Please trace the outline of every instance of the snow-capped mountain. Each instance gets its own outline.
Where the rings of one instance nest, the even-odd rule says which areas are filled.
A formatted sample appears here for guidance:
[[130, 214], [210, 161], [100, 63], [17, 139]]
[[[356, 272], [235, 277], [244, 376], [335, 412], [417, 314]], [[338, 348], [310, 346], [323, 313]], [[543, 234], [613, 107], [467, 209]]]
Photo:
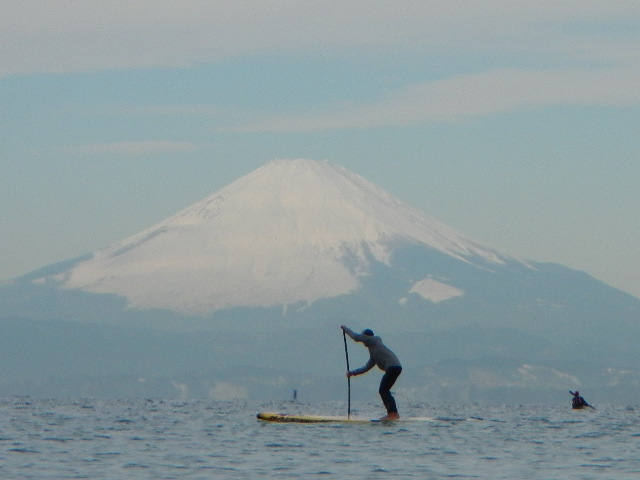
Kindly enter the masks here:
[[[111, 293], [127, 298], [130, 307], [142, 309], [161, 308], [188, 313], [207, 314], [217, 310], [240, 306], [264, 307], [314, 301], [346, 294], [358, 290], [362, 276], [370, 275], [372, 262], [389, 265], [393, 250], [400, 244], [423, 245], [464, 263], [501, 264], [512, 259], [474, 241], [407, 205], [358, 175], [328, 161], [297, 160], [274, 160], [172, 217], [140, 233], [100, 251], [57, 277], [67, 289], [77, 289], [97, 293]], [[434, 302], [464, 294], [461, 288], [433, 278], [417, 278], [415, 284], [407, 286], [407, 293], [417, 293]]]
[[[42, 268], [0, 286], [0, 394], [84, 395], [199, 395], [215, 398], [218, 384], [253, 398], [288, 398], [292, 389], [303, 389], [310, 398], [337, 399], [344, 391], [344, 349], [340, 324], [373, 329], [397, 352], [406, 368], [397, 387], [404, 399], [454, 402], [555, 401], [573, 388], [597, 393], [615, 402], [640, 393], [637, 339], [640, 334], [640, 300], [582, 273], [563, 266], [513, 258], [474, 241], [396, 199], [358, 175], [331, 163], [306, 160], [274, 160], [163, 222], [103, 250]], [[366, 351], [355, 349], [354, 357], [366, 361]], [[376, 382], [370, 383], [374, 399]]]

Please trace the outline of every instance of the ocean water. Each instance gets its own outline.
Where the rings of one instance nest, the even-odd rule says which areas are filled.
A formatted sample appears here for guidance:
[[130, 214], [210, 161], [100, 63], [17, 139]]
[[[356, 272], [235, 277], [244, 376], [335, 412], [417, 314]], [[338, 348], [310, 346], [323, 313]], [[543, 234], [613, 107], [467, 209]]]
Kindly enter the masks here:
[[[421, 405], [401, 406], [403, 416], [433, 417], [432, 421], [367, 424], [278, 424], [259, 421], [255, 416], [258, 411], [342, 415], [347, 405], [338, 402], [326, 404], [190, 401], [76, 399], [46, 400], [27, 398], [0, 398], [0, 478], [5, 479], [301, 479], [378, 479], [401, 478], [438, 479], [640, 479], [640, 407], [598, 406], [598, 411], [572, 411], [568, 405], [526, 407], [508, 406], [437, 406]], [[372, 417], [383, 414], [378, 403], [353, 405], [354, 415]]]

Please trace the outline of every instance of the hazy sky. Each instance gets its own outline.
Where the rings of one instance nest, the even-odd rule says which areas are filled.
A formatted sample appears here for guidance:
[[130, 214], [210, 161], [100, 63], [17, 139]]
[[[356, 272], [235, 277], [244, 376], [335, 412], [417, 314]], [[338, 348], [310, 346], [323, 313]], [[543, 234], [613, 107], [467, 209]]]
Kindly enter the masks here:
[[350, 169], [443, 222], [500, 251], [532, 260], [555, 262], [584, 271], [605, 282], [640, 297], [640, 2], [619, 0], [320, 1], [0, 0], [0, 279], [11, 278], [43, 266], [91, 252], [148, 227], [275, 158], [326, 159]]

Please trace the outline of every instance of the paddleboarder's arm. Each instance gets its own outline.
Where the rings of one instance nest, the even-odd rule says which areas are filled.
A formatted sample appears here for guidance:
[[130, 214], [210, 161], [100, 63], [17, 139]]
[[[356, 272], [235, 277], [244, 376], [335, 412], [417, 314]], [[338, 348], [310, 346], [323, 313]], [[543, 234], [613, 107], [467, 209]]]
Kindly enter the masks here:
[[346, 334], [355, 341], [365, 343], [365, 345], [368, 345], [366, 341], [370, 339], [371, 337], [358, 333], [353, 332], [352, 330], [347, 327], [343, 325], [341, 327]]
[[373, 368], [376, 364], [374, 360], [371, 357], [366, 364], [364, 366], [357, 369], [351, 371], [348, 376], [355, 376], [363, 374], [367, 372]]
[[358, 334], [356, 334], [350, 329], [344, 325], [342, 325], [341, 328], [346, 334], [350, 337], [355, 340], [355, 338], [354, 336]]

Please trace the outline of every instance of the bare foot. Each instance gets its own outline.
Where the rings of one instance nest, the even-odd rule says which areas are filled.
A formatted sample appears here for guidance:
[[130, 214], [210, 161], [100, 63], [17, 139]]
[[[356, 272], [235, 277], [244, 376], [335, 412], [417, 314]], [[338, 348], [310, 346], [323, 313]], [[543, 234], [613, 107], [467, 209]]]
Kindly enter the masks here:
[[389, 413], [380, 419], [380, 421], [387, 421], [398, 420], [400, 417], [398, 413], [396, 412], [392, 413]]

